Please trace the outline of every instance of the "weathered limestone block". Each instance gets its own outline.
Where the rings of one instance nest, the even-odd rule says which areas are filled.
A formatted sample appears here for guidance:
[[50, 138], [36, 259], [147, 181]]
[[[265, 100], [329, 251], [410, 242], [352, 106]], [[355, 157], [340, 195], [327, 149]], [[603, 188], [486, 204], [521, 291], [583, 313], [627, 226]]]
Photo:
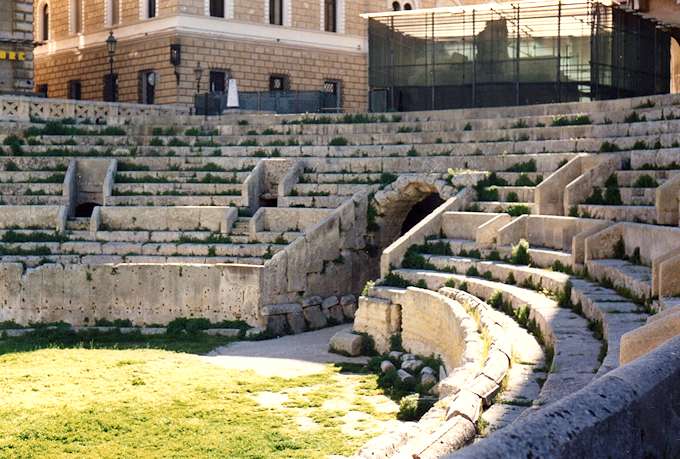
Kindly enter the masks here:
[[363, 340], [362, 336], [344, 330], [334, 334], [330, 341], [330, 347], [331, 351], [351, 356], [357, 356], [361, 354]]
[[387, 373], [387, 372], [395, 370], [395, 366], [392, 362], [388, 360], [383, 360], [380, 365], [381, 371], [383, 373]]
[[315, 305], [303, 308], [303, 313], [306, 321], [307, 321], [309, 328], [313, 330], [322, 328], [327, 325], [327, 320], [325, 316], [322, 311], [321, 306]]
[[455, 399], [449, 407], [446, 416], [447, 420], [449, 420], [455, 416], [461, 416], [473, 423], [475, 423], [481, 412], [482, 406], [482, 398], [478, 395], [466, 389], [462, 389], [455, 397]]
[[390, 347], [390, 337], [401, 332], [401, 311], [399, 306], [393, 304], [388, 300], [375, 297], [367, 297], [363, 296], [359, 298], [359, 307], [356, 314], [354, 324], [354, 331], [361, 333], [367, 333], [374, 339], [376, 350], [381, 353], [387, 352]]
[[670, 315], [672, 315], [680, 313], [680, 306], [674, 306], [669, 308], [668, 308], [648, 317], [646, 322], [651, 323], [661, 319], [664, 319]]
[[288, 330], [288, 325], [286, 315], [270, 315], [265, 317], [266, 323], [266, 329], [274, 335], [278, 336], [282, 335], [287, 334]]
[[[238, 337], [240, 334], [240, 329], [206, 329], [205, 333], [212, 336], [234, 337]], [[145, 329], [148, 330], [154, 330], [152, 329]]]
[[290, 328], [293, 334], [301, 333], [305, 331], [307, 327], [302, 309], [300, 307], [300, 310], [286, 314], [287, 321]]
[[401, 368], [414, 374], [418, 373], [421, 368], [423, 367], [423, 363], [421, 360], [415, 359], [404, 360], [401, 366]]
[[426, 446], [419, 449], [416, 457], [420, 459], [437, 459], [442, 457], [451, 452], [462, 448], [476, 435], [475, 424], [466, 419], [461, 417], [456, 417], [444, 423], [439, 429], [421, 442]]
[[346, 295], [341, 297], [340, 304], [342, 308], [342, 311], [346, 319], [350, 320], [354, 319], [356, 313], [357, 305], [356, 297], [353, 295]]
[[670, 339], [680, 334], [680, 314], [668, 314], [667, 316], [626, 333], [621, 337], [620, 348], [620, 364], [623, 365], [644, 355], [650, 352]]
[[411, 384], [415, 383], [415, 379], [413, 375], [403, 369], [399, 369], [398, 371], [397, 369], [397, 376], [402, 383], [407, 384]]

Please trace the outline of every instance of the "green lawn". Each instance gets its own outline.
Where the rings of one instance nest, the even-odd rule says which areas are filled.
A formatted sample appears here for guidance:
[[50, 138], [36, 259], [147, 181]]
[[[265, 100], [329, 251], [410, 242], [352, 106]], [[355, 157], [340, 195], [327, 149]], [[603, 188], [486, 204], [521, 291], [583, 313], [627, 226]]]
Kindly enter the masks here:
[[351, 455], [372, 436], [380, 432], [386, 420], [394, 419], [395, 414], [376, 401], [381, 399], [374, 375], [341, 374], [339, 369], [329, 366], [320, 374], [289, 379], [261, 377], [252, 372], [227, 370], [203, 361], [199, 356], [156, 349], [98, 349], [73, 347], [0, 354], [0, 457], [50, 457], [158, 458], [175, 457], [268, 458], [288, 457], [301, 458], [323, 457], [329, 454]]

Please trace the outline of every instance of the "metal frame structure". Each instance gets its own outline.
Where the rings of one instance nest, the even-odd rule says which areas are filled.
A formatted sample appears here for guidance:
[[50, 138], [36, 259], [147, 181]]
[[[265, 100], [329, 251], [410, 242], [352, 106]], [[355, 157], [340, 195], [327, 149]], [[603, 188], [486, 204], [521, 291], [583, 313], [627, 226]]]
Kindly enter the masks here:
[[369, 78], [371, 110], [395, 110], [399, 111], [513, 105], [606, 99], [667, 93], [670, 89], [670, 31], [659, 24], [606, 1], [578, 0], [502, 3], [371, 14], [365, 15], [369, 20]]

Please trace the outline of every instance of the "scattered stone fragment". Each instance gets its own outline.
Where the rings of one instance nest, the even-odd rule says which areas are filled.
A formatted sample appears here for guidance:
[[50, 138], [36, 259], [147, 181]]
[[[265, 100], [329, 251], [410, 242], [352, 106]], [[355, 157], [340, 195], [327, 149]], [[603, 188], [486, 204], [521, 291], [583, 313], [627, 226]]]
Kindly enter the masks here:
[[259, 336], [265, 332], [265, 329], [258, 327], [253, 327], [246, 330], [245, 335], [246, 338], [254, 338]]
[[381, 371], [382, 373], [386, 373], [395, 369], [394, 365], [391, 361], [387, 360], [383, 360], [380, 365]]
[[363, 338], [362, 336], [344, 330], [335, 334], [330, 341], [330, 351], [351, 356], [357, 356], [361, 354]]
[[413, 374], [417, 374], [424, 364], [421, 360], [413, 359], [402, 361], [401, 368]]
[[434, 386], [437, 382], [437, 379], [433, 374], [429, 373], [421, 373], [420, 380], [420, 382], [423, 386], [428, 387]]
[[401, 360], [401, 356], [405, 353], [398, 351], [390, 351], [388, 355], [390, 359], [397, 360]]
[[415, 360], [416, 358], [415, 354], [405, 353], [401, 355], [401, 359], [402, 361], [411, 360]]
[[402, 369], [397, 370], [397, 375], [400, 381], [401, 382], [405, 384], [412, 384], [415, 382], [415, 378], [409, 373]]

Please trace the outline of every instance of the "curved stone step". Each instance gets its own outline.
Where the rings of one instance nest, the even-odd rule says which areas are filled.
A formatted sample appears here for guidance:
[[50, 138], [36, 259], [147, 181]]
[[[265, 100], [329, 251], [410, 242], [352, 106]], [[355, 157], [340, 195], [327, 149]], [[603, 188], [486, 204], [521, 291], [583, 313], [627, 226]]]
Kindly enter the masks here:
[[435, 290], [441, 288], [449, 280], [454, 280], [457, 284], [466, 283], [470, 292], [480, 298], [490, 298], [494, 292], [498, 291], [502, 293], [504, 300], [510, 302], [514, 310], [525, 306], [529, 306], [529, 319], [535, 320], [545, 343], [554, 349], [552, 368], [542, 389], [538, 401], [541, 405], [550, 403], [578, 390], [588, 384], [593, 378], [600, 365], [598, 358], [601, 344], [588, 329], [587, 321], [570, 310], [559, 308], [555, 301], [539, 293], [515, 286], [482, 279], [433, 271], [397, 269], [393, 272], [414, 283], [421, 279], [426, 281], [428, 288]]

